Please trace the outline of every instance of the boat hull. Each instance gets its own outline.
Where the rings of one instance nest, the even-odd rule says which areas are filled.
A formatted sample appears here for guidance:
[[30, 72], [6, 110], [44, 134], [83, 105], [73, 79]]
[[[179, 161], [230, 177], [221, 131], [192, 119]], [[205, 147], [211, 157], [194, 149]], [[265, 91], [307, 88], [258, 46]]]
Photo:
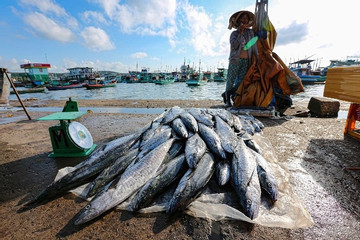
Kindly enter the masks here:
[[226, 79], [223, 77], [214, 77], [214, 82], [226, 82]]
[[326, 79], [326, 76], [318, 76], [314, 75], [310, 76], [305, 75], [301, 75], [299, 76], [298, 76], [301, 80], [303, 84], [312, 84], [321, 83], [325, 83]]
[[171, 79], [173, 80], [155, 80], [154, 83], [158, 85], [163, 85], [170, 84], [175, 82], [175, 79]]
[[97, 89], [102, 88], [115, 87], [116, 85], [116, 83], [111, 83], [113, 84], [91, 84], [85, 85], [86, 89]]
[[46, 86], [46, 87], [49, 91], [58, 90], [63, 90], [76, 88], [80, 88], [84, 87], [84, 84], [83, 83], [79, 83], [79, 84], [62, 85], [56, 86]]
[[[45, 91], [45, 87], [40, 87], [42, 88], [35, 88], [21, 89], [18, 90], [17, 88], [17, 93], [19, 94], [34, 93], [44, 92]], [[15, 94], [15, 92], [13, 91], [9, 92], [12, 94]]]
[[199, 86], [204, 85], [208, 82], [204, 80], [198, 80], [188, 79], [190, 80], [186, 80], [186, 84], [189, 86]]

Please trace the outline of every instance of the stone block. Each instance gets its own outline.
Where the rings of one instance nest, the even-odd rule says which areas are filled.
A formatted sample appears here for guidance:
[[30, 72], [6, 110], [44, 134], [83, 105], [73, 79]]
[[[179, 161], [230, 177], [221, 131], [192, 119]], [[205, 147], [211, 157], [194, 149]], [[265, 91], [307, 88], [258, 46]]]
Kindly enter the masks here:
[[309, 117], [309, 110], [304, 107], [303, 107], [296, 105], [292, 105], [292, 106], [286, 109], [283, 114], [287, 116], [306, 117]]
[[309, 108], [311, 114], [320, 117], [337, 117], [340, 105], [340, 102], [338, 101], [327, 98], [316, 97], [312, 97], [309, 102], [308, 105], [308, 110]]

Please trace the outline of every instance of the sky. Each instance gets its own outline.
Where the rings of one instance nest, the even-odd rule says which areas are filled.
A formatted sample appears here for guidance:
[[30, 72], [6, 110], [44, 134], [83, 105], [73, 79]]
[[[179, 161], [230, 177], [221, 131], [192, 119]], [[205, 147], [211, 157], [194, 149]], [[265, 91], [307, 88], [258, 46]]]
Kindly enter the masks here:
[[[24, 63], [51, 63], [49, 72], [58, 73], [68, 72], [67, 68], [78, 67], [91, 67], [96, 71], [106, 70], [124, 73], [147, 68], [151, 71], [178, 71], [184, 62], [197, 69], [214, 71], [219, 67], [227, 68], [230, 49], [229, 38], [232, 31], [228, 29], [229, 17], [239, 10], [255, 11], [256, 0], [142, 0], [0, 0], [0, 32], [0, 67], [12, 72], [22, 72], [20, 65]], [[331, 60], [360, 56], [360, 32], [358, 28], [358, 0], [331, 1], [327, 0], [269, 0], [268, 7], [269, 17], [278, 34], [274, 50], [286, 64], [305, 58], [315, 59], [314, 66], [324, 67], [329, 65]]]

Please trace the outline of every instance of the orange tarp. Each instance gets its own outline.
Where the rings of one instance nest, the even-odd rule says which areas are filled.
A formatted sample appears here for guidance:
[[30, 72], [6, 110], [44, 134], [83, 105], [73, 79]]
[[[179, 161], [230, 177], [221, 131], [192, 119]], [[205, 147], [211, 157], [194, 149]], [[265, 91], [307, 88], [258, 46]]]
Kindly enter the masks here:
[[250, 67], [242, 82], [236, 92], [237, 94], [234, 103], [234, 107], [243, 106], [250, 106], [267, 107], [270, 103], [273, 97], [274, 93], [273, 91], [274, 87], [281, 89], [284, 95], [293, 95], [304, 91], [304, 89], [300, 78], [295, 75], [282, 61], [276, 53], [272, 52], [276, 41], [277, 32], [269, 20], [269, 31], [266, 39], [259, 38], [257, 44], [259, 55], [257, 59], [255, 55], [253, 55]]

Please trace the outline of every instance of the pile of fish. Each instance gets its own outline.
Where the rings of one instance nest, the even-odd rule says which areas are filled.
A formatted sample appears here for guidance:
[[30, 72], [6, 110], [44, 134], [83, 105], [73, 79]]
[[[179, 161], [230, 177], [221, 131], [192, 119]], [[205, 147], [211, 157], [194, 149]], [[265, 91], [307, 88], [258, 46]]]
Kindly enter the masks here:
[[199, 196], [213, 175], [220, 187], [228, 185], [235, 190], [240, 210], [251, 219], [258, 217], [262, 190], [273, 201], [277, 200], [278, 188], [277, 183], [265, 158], [258, 144], [252, 139], [252, 135], [261, 131], [264, 126], [260, 121], [250, 115], [235, 115], [224, 109], [205, 109], [197, 108], [185, 109], [175, 106], [164, 112], [139, 131], [113, 140], [98, 149], [86, 160], [75, 166], [73, 170], [51, 184], [25, 206], [31, 206], [42, 204], [68, 191], [89, 182], [87, 197], [94, 197], [74, 218], [74, 223], [78, 225], [90, 221], [127, 200], [132, 199], [133, 210], [138, 210], [150, 206], [158, 195], [164, 193], [171, 184], [176, 184], [176, 188], [166, 207], [166, 212], [170, 214], [187, 208], [191, 202]]

